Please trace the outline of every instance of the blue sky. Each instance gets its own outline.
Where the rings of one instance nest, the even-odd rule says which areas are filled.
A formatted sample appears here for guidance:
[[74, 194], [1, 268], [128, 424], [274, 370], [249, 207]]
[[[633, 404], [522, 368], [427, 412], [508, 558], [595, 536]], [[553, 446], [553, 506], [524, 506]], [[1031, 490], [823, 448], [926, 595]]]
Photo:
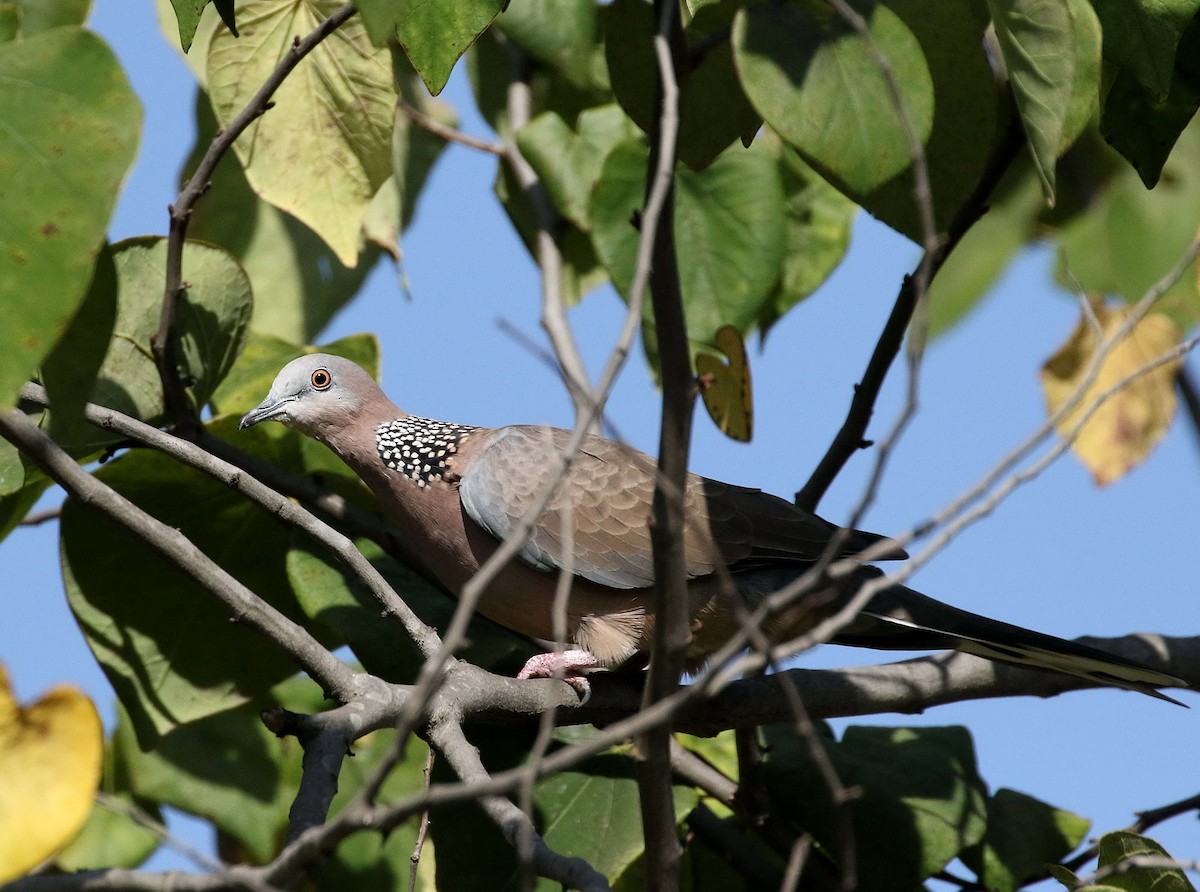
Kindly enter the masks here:
[[[915, 578], [915, 587], [958, 606], [1058, 635], [1118, 635], [1143, 630], [1186, 636], [1200, 632], [1191, 557], [1200, 525], [1198, 451], [1186, 425], [1178, 422], [1145, 467], [1103, 491], [1072, 458], [1064, 458], [952, 544]], [[540, 342], [537, 272], [490, 192], [496, 159], [455, 146], [439, 162], [403, 243], [407, 298], [391, 265], [378, 267], [361, 298], [335, 318], [320, 340], [373, 330], [383, 343], [384, 387], [398, 404], [418, 414], [484, 425], [542, 422], [569, 426], [571, 406], [555, 375], [497, 325], [501, 319]], [[1045, 417], [1036, 372], [1076, 323], [1076, 304], [1050, 282], [1051, 253], [1043, 247], [1023, 254], [984, 305], [929, 349], [922, 373], [920, 413], [898, 449], [865, 526], [880, 532], [900, 532], [925, 517], [977, 479]], [[1079, 692], [1046, 701], [1025, 698], [941, 707], [923, 716], [879, 716], [879, 724], [967, 724], [974, 734], [981, 772], [993, 788], [1011, 786], [1092, 818], [1097, 832], [1124, 827], [1138, 811], [1196, 793], [1195, 713], [1124, 692]], [[801, 485], [839, 425], [902, 276], [917, 259], [914, 246], [860, 213], [848, 259], [830, 281], [773, 330], [763, 353], [752, 353], [757, 427], [751, 445], [732, 444], [698, 416], [692, 466], [697, 473], [790, 496]], [[191, 76], [159, 34], [152, 3], [97, 0], [91, 24], [114, 46], [147, 110], [141, 150], [110, 229], [111, 239], [165, 232], [179, 167], [193, 140]], [[56, 524], [19, 530], [0, 545], [7, 622], [0, 624], [0, 656], [24, 700], [61, 681], [84, 686], [110, 721], [113, 697], [66, 609], [57, 561]], [[658, 397], [636, 352], [608, 405], [619, 432], [635, 445], [653, 452], [657, 438]], [[598, 372], [616, 336], [624, 306], [605, 287], [570, 314], [589, 365]], [[823, 515], [839, 521], [858, 499], [871, 459], [858, 456], [821, 505]], [[1182, 818], [1154, 832], [1178, 858], [1200, 857], [1194, 819]], [[883, 662], [887, 655], [827, 646], [803, 658], [804, 666]], [[468, 132], [486, 135], [486, 127], [472, 111], [465, 78], [458, 71], [446, 92]], [[901, 369], [884, 393], [871, 434], [883, 436], [904, 394]]]

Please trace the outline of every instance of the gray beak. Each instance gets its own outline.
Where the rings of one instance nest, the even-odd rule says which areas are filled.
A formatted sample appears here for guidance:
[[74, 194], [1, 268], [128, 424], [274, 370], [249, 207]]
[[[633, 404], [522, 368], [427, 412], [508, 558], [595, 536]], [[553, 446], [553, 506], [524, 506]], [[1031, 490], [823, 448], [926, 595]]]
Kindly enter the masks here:
[[267, 399], [257, 407], [244, 415], [239, 424], [239, 430], [245, 429], [266, 420], [271, 420], [283, 412], [285, 404], [289, 402], [294, 398], [288, 397], [280, 400]]

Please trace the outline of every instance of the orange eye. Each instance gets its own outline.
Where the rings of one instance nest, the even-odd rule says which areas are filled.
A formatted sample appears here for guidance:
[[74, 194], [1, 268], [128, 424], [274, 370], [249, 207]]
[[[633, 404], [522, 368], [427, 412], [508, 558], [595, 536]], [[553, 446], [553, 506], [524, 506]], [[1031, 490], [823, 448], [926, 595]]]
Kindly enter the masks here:
[[323, 391], [330, 387], [332, 383], [332, 377], [326, 368], [318, 368], [312, 372], [310, 379], [312, 385], [316, 390]]

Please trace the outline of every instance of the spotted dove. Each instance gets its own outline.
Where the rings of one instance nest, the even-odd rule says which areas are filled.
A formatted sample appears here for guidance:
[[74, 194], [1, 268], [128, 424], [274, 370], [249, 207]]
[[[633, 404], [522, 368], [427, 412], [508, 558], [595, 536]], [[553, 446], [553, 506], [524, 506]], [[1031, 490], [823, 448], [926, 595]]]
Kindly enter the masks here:
[[[533, 425], [484, 429], [412, 416], [394, 405], [365, 371], [345, 358], [313, 353], [283, 367], [262, 404], [242, 417], [241, 428], [274, 419], [329, 446], [373, 490], [397, 531], [450, 591], [457, 594], [527, 511], [570, 432]], [[534, 639], [553, 640], [552, 603], [559, 572], [567, 564], [574, 575], [567, 613], [568, 639], [574, 649], [556, 660], [535, 658], [521, 675], [547, 675], [555, 667], [614, 666], [651, 647], [654, 574], [648, 520], [654, 484], [654, 463], [648, 456], [613, 440], [588, 437], [518, 555], [488, 586], [477, 608], [496, 622]], [[689, 474], [684, 500], [686, 567], [694, 638], [688, 655], [690, 668], [698, 667], [737, 630], [742, 611], [800, 575], [819, 558], [838, 528], [774, 495]], [[906, 650], [955, 649], [999, 661], [1048, 669], [1160, 697], [1157, 687], [1186, 686], [1183, 681], [1106, 652], [962, 611], [897, 584], [881, 590], [833, 641], [857, 646]], [[774, 620], [764, 632], [773, 638], [799, 634], [846, 602], [862, 582], [881, 573], [864, 565], [846, 585], [824, 587]], [[855, 530], [841, 544], [841, 555], [856, 554], [881, 537]]]

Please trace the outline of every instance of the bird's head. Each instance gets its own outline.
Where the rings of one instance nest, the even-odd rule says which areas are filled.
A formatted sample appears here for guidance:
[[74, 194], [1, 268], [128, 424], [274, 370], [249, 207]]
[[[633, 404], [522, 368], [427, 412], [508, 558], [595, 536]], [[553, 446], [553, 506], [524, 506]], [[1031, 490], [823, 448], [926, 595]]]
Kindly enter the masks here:
[[264, 421], [275, 420], [308, 435], [323, 439], [326, 432], [346, 425], [367, 402], [382, 395], [376, 383], [367, 372], [350, 360], [327, 354], [310, 354], [293, 360], [278, 373], [265, 399], [241, 419], [239, 428], [244, 429]]

